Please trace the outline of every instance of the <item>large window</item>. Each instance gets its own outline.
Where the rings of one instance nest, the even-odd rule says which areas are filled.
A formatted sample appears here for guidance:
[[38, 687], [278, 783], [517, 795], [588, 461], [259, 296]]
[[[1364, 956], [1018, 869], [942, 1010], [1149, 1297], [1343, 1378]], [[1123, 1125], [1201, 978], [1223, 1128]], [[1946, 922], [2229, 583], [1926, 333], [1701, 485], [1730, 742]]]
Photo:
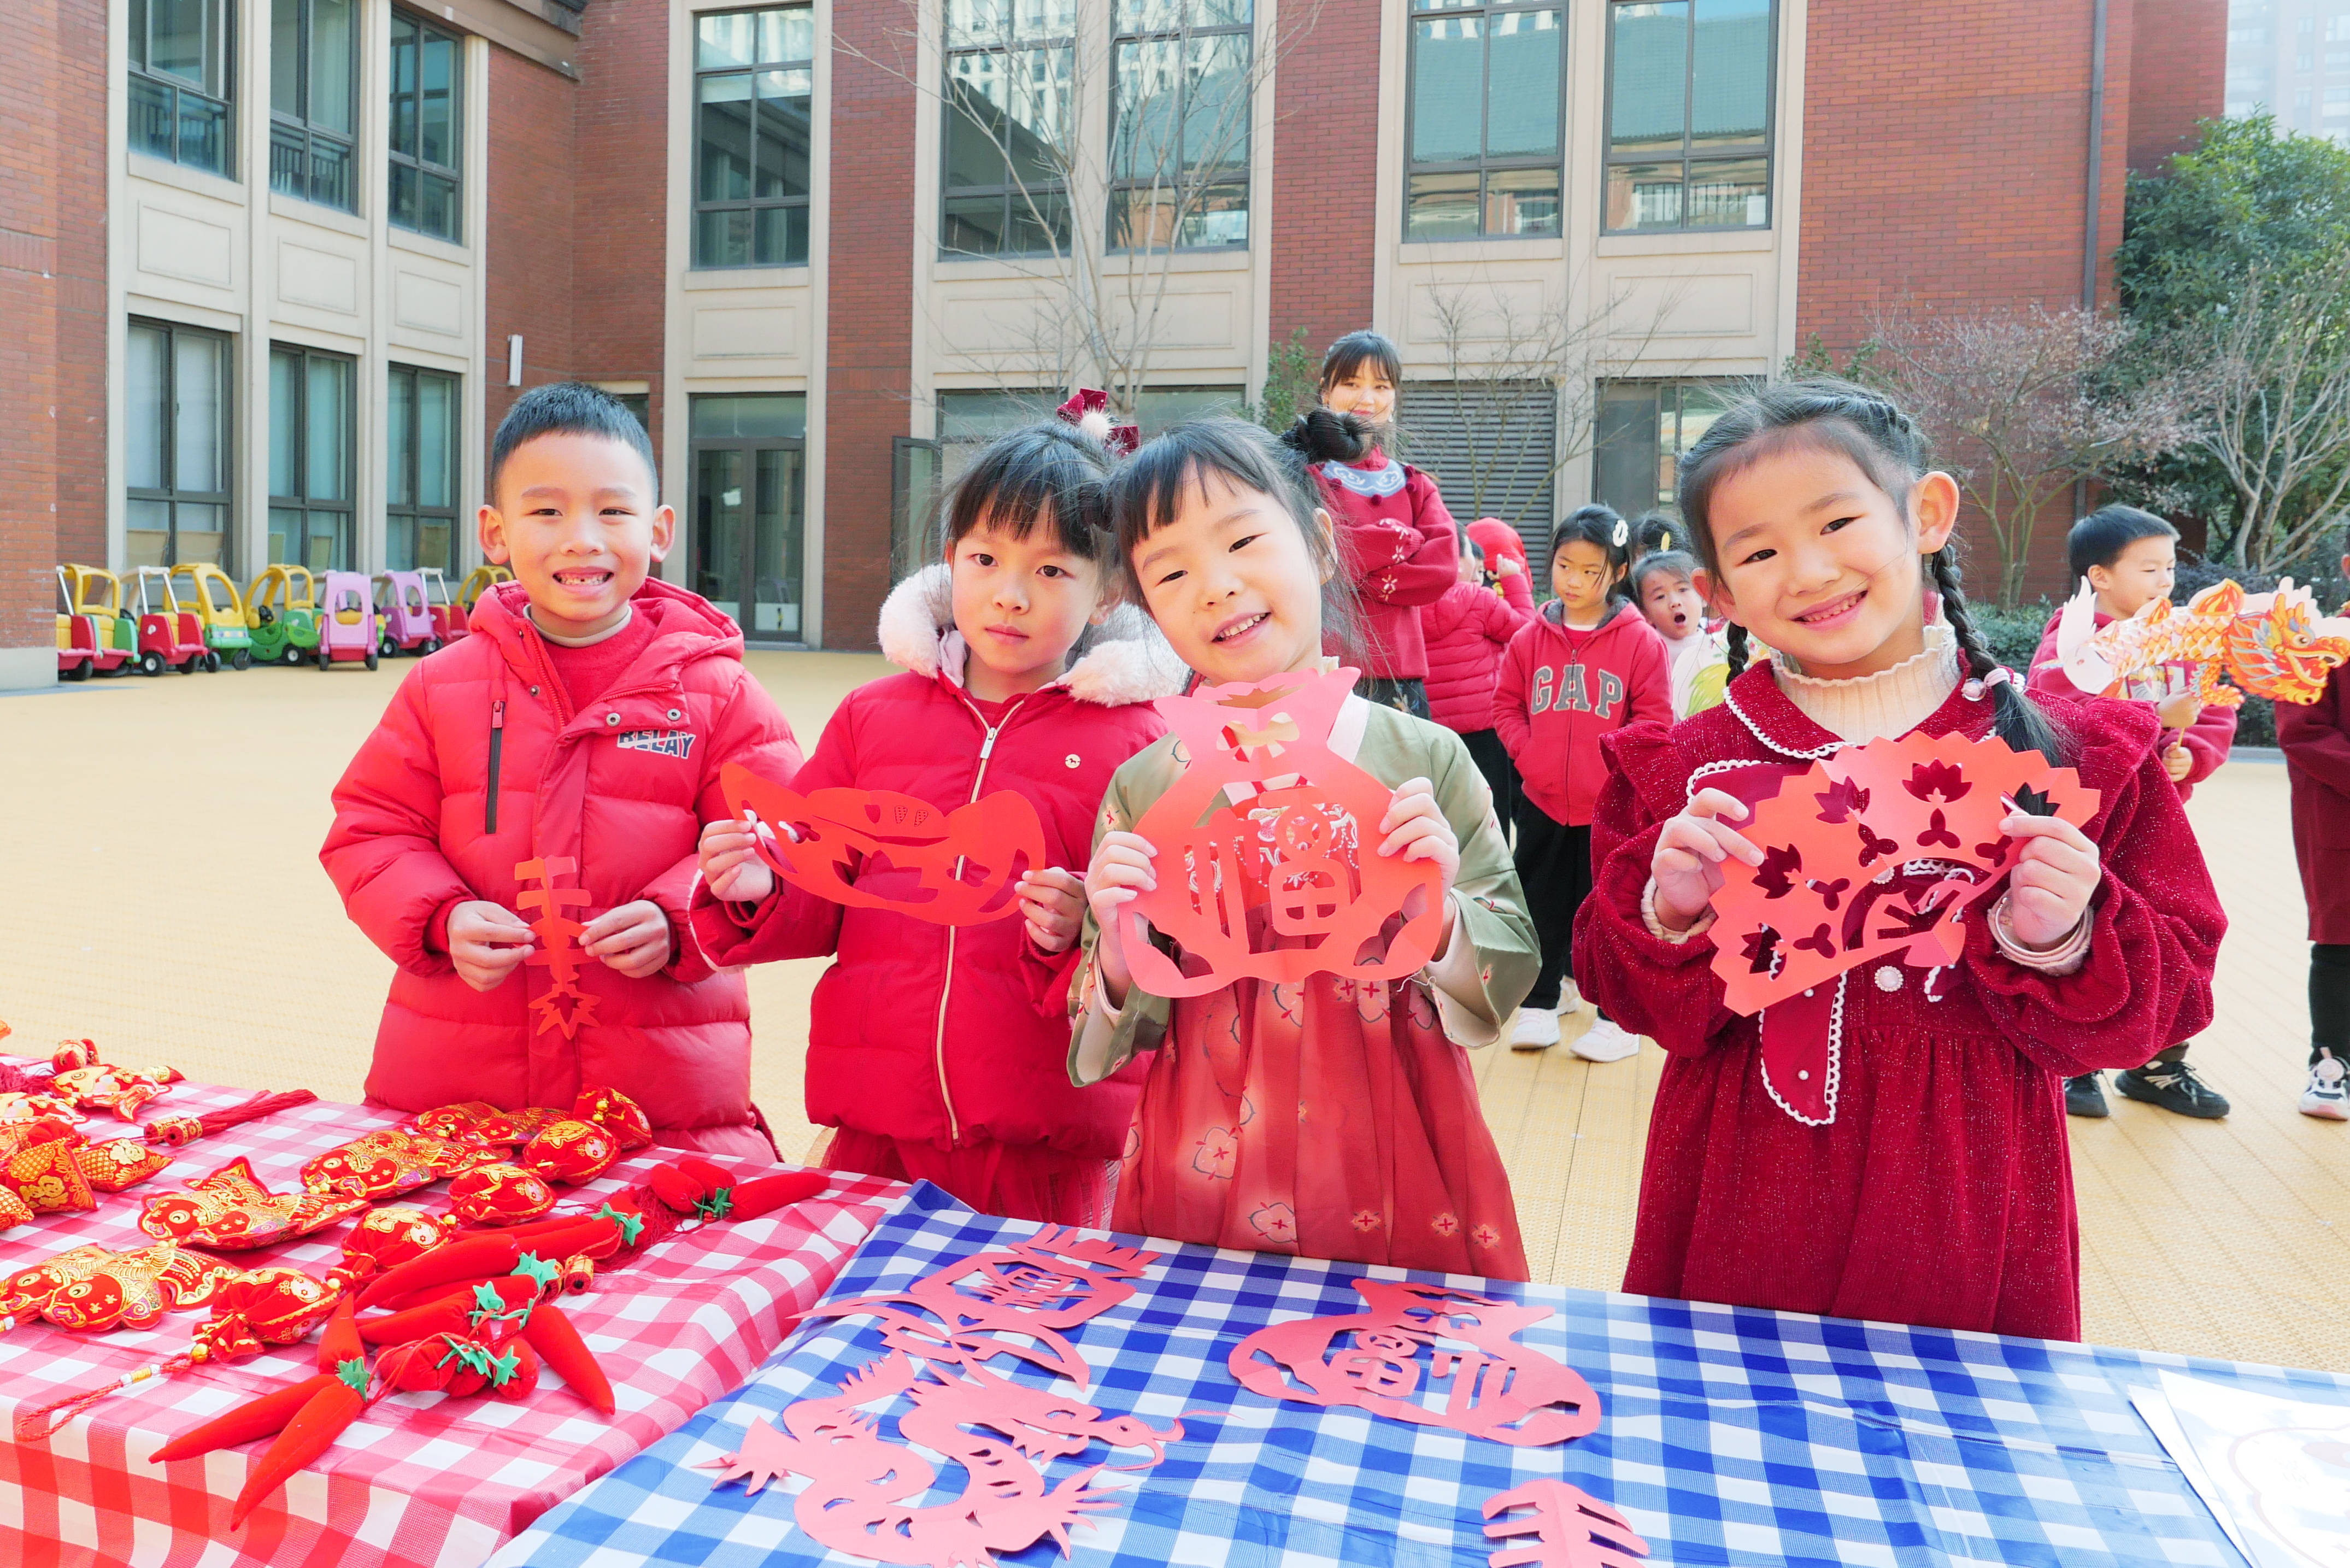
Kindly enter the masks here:
[[696, 22], [696, 147], [694, 265], [705, 267], [805, 265], [808, 254], [814, 21], [811, 5], [799, 5], [699, 16]]
[[1036, 254], [1065, 252], [1071, 235], [1066, 169], [1075, 104], [1074, 40], [1076, 0], [947, 0], [941, 252], [965, 255]]
[[129, 141], [140, 151], [225, 176], [231, 175], [232, 7], [225, 0], [129, 0]]
[[1601, 387], [1594, 451], [1594, 497], [1631, 519], [1653, 511], [1677, 517], [1677, 472], [1679, 461], [1739, 394], [1737, 383], [1693, 381], [1610, 381]]
[[1145, 388], [1138, 396], [1135, 420], [1141, 438], [1147, 440], [1180, 422], [1218, 414], [1242, 415], [1246, 406], [1245, 387], [1229, 385]]
[[1611, 0], [1608, 133], [1605, 225], [1609, 231], [1761, 228], [1770, 223], [1771, 85], [1773, 35], [1773, 0]]
[[1418, 241], [1502, 236], [1556, 236], [1561, 234], [1562, 115], [1565, 40], [1562, 8], [1518, 0], [1412, 0], [1406, 239]]
[[352, 149], [356, 128], [355, 101], [357, 74], [356, 0], [273, 0], [271, 42], [271, 130], [270, 182], [274, 191], [348, 211], [353, 210]]
[[389, 369], [387, 412], [388, 455], [385, 564], [391, 570], [436, 567], [445, 574], [453, 571], [458, 517], [460, 379], [454, 375], [392, 364]]
[[462, 240], [463, 90], [463, 38], [396, 10], [390, 18], [390, 220], [393, 224], [454, 243]]
[[269, 551], [271, 563], [300, 563], [314, 572], [359, 569], [353, 504], [354, 361], [346, 357], [277, 344], [271, 348]]
[[1116, 0], [1108, 243], [1112, 249], [1235, 246], [1248, 243], [1248, 217], [1253, 0]]
[[131, 566], [203, 563], [229, 566], [231, 341], [218, 334], [159, 323], [133, 321], [129, 326], [125, 361], [126, 563]]

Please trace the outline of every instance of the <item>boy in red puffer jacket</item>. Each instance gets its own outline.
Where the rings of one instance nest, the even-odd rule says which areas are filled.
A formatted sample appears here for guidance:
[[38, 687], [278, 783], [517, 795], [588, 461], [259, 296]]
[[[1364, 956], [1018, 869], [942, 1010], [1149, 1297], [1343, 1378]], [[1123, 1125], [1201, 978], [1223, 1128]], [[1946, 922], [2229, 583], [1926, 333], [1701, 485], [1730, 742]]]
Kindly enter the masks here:
[[1084, 1089], [1069, 1082], [1066, 983], [1084, 909], [1079, 877], [1112, 774], [1165, 729], [1150, 700], [1180, 691], [1185, 672], [1144, 615], [1103, 602], [1108, 458], [1097, 433], [1048, 422], [1000, 437], [959, 481], [945, 517], [947, 560], [899, 583], [881, 611], [881, 649], [907, 670], [855, 691], [836, 712], [794, 788], [856, 787], [913, 794], [947, 812], [995, 791], [1015, 790], [1038, 808], [1048, 863], [1020, 879], [1021, 917], [953, 929], [884, 908], [844, 906], [775, 881], [743, 823], [713, 820], [702, 837], [703, 888], [695, 895], [694, 930], [711, 959], [724, 965], [832, 955], [813, 997], [806, 1090], [808, 1120], [836, 1129], [819, 1158], [826, 1168], [932, 1182], [983, 1213], [1069, 1224], [1106, 1225], [1114, 1162], [1122, 1155], [1146, 1065]]
[[[749, 1094], [749, 1002], [742, 976], [714, 971], [685, 936], [700, 822], [724, 810], [717, 778], [728, 761], [788, 779], [800, 759], [786, 721], [743, 665], [740, 629], [705, 599], [649, 576], [673, 538], [672, 510], [659, 504], [650, 443], [637, 419], [610, 395], [580, 384], [537, 387], [519, 399], [497, 429], [479, 527], [484, 556], [515, 573], [476, 603], [468, 637], [429, 657], [410, 674], [334, 790], [336, 818], [320, 856], [352, 919], [397, 964], [367, 1084], [369, 1101], [410, 1113], [475, 1099], [509, 1108], [571, 1106], [583, 1085], [610, 1085], [637, 1100], [663, 1144], [764, 1160], [776, 1155]], [[551, 883], [588, 895], [567, 914], [581, 923], [580, 1003], [533, 1006], [553, 985], [523, 909], [517, 864], [552, 857], [577, 863]]]
[[1428, 694], [1433, 720], [1460, 734], [1490, 788], [1496, 820], [1507, 831], [1514, 817], [1519, 789], [1518, 774], [1492, 723], [1493, 694], [1503, 651], [1532, 613], [1516, 610], [1498, 588], [1484, 586], [1485, 553], [1474, 540], [1463, 539], [1460, 581], [1421, 613], [1428, 654]]

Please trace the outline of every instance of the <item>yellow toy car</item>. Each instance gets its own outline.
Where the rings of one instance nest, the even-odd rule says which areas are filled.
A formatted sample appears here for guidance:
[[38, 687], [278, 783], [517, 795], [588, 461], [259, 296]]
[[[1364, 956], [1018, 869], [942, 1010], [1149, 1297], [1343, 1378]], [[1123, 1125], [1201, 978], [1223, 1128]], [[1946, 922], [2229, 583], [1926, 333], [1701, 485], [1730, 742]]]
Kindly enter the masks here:
[[217, 566], [207, 563], [183, 563], [170, 569], [170, 584], [175, 600], [194, 605], [211, 658], [241, 671], [250, 667], [254, 656], [244, 597], [234, 581]]
[[135, 657], [135, 627], [114, 611], [113, 604], [120, 592], [119, 580], [112, 580], [111, 594], [102, 607], [84, 600], [81, 574], [86, 568], [59, 566], [55, 569], [59, 599], [55, 627], [60, 680], [84, 681], [94, 672], [113, 672]]
[[315, 580], [310, 571], [300, 564], [270, 565], [252, 583], [245, 597], [245, 617], [255, 658], [265, 663], [300, 664], [315, 651], [318, 638]]

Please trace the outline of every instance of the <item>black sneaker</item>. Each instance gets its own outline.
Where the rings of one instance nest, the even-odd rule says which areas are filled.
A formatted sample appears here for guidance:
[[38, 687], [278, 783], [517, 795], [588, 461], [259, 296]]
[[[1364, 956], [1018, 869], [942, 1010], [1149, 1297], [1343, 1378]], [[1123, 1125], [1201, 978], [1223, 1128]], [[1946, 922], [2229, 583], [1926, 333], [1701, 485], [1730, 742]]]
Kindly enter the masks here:
[[2111, 1114], [2102, 1088], [2100, 1074], [2092, 1073], [2066, 1079], [2064, 1086], [2065, 1107], [2067, 1116], [2092, 1118], [2106, 1118]]
[[2221, 1119], [2230, 1113], [2230, 1102], [2200, 1079], [2192, 1064], [2184, 1059], [2170, 1064], [2157, 1063], [2116, 1074], [2115, 1087], [2123, 1096], [2157, 1106], [2180, 1115], [2198, 1119]]

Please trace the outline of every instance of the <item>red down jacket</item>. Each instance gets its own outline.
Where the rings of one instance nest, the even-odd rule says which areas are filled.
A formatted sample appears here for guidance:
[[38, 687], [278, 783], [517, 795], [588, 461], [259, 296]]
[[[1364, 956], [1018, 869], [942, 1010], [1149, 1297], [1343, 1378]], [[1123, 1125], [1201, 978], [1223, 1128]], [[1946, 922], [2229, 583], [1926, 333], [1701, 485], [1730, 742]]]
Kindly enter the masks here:
[[1532, 617], [1516, 609], [1495, 589], [1459, 581], [1444, 596], [1420, 611], [1428, 657], [1427, 691], [1433, 721], [1461, 734], [1492, 728], [1494, 690], [1504, 650], [1514, 635]]
[[[700, 824], [726, 815], [716, 780], [730, 760], [788, 780], [801, 755], [784, 716], [741, 661], [743, 637], [732, 620], [699, 597], [654, 579], [632, 601], [659, 628], [651, 645], [599, 700], [577, 715], [546, 662], [520, 584], [498, 585], [476, 604], [470, 636], [427, 658], [410, 673], [334, 790], [336, 818], [320, 856], [353, 920], [397, 965], [366, 1087], [371, 1099], [407, 1112], [474, 1099], [507, 1106], [570, 1106], [582, 1085], [610, 1085], [639, 1101], [664, 1143], [772, 1159], [750, 1099], [748, 992], [740, 974], [712, 972], [686, 935]], [[633, 981], [590, 959], [578, 982], [596, 1008], [575, 1039], [531, 1025], [530, 999], [549, 985], [546, 968], [525, 962], [489, 993], [473, 991], [424, 940], [432, 915], [453, 899], [484, 898], [536, 919], [518, 901], [517, 863], [546, 856], [575, 858], [580, 868], [560, 883], [589, 891], [580, 921], [622, 903], [649, 898], [669, 913], [675, 951], [660, 974]]]
[[[1107, 1160], [1122, 1154], [1141, 1078], [1075, 1088], [1066, 1073], [1069, 1030], [1064, 985], [1048, 991], [1019, 917], [951, 929], [883, 909], [847, 907], [785, 887], [759, 907], [716, 903], [704, 885], [696, 891], [693, 933], [712, 961], [726, 965], [833, 955], [813, 994], [805, 1095], [810, 1122], [949, 1150], [987, 1144], [1035, 1145]], [[948, 811], [996, 790], [1017, 790], [1039, 809], [1048, 863], [1083, 872], [1111, 774], [1165, 730], [1149, 699], [1180, 691], [1184, 670], [1139, 611], [1120, 609], [1062, 680], [1012, 702], [993, 732], [961, 685], [961, 638], [948, 638], [947, 568], [937, 566], [900, 583], [885, 606], [879, 628], [882, 651], [908, 670], [854, 691], [836, 711], [794, 786], [803, 792], [845, 785], [911, 794]]]

